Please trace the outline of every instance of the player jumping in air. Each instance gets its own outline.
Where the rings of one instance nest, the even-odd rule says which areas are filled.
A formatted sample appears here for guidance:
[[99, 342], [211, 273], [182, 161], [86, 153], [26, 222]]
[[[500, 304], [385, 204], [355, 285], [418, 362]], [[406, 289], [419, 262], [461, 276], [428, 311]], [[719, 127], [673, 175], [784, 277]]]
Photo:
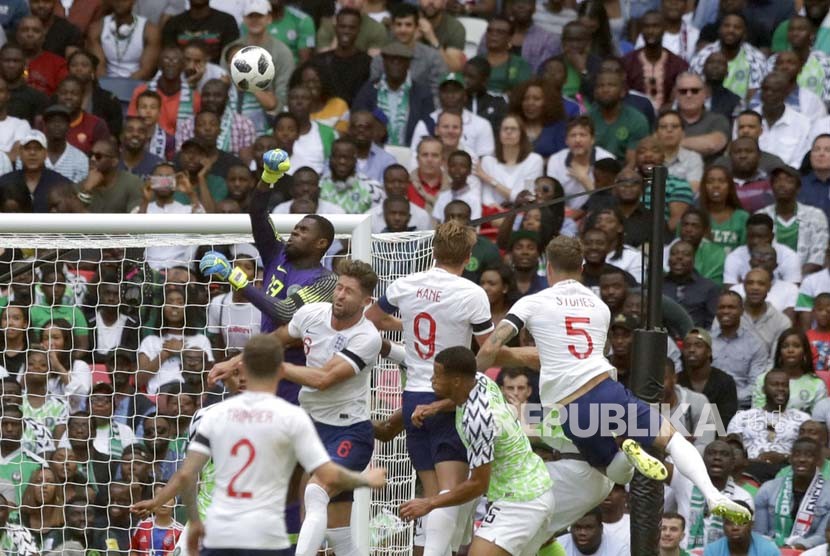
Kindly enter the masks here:
[[[321, 442], [311, 420], [304, 410], [273, 395], [283, 374], [283, 351], [280, 341], [272, 335], [257, 335], [250, 339], [242, 353], [247, 385], [246, 391], [218, 404], [203, 415], [182, 466], [152, 501], [135, 504], [135, 512], [152, 511], [156, 502], [168, 500], [178, 493], [182, 494], [187, 511], [189, 528], [188, 551], [196, 555], [202, 542], [201, 556], [236, 556], [250, 552], [266, 552], [273, 556], [286, 556], [290, 554], [284, 514], [286, 497], [291, 475], [298, 461], [317, 483], [334, 492], [362, 487], [381, 488], [385, 485], [385, 469], [372, 469], [360, 475], [332, 462]], [[196, 482], [201, 470], [211, 458], [215, 467], [215, 487], [205, 522], [201, 522], [196, 499]]]
[[[438, 400], [431, 385], [435, 356], [446, 348], [460, 345], [469, 346], [473, 335], [480, 344], [493, 329], [488, 298], [483, 288], [460, 276], [469, 260], [476, 237], [472, 229], [454, 221], [437, 226], [433, 241], [435, 268], [395, 280], [387, 289], [385, 294], [369, 309], [366, 316], [381, 330], [403, 330], [407, 382], [403, 394], [403, 415], [408, 453], [422, 483], [425, 496], [430, 497], [449, 491], [466, 480], [469, 470], [466, 451], [456, 431], [453, 416], [455, 405], [451, 400]], [[444, 556], [457, 541], [468, 519], [457, 505], [433, 509], [426, 518], [424, 556]], [[400, 310], [400, 320], [390, 316]]]
[[[342, 264], [332, 303], [311, 303], [298, 310], [288, 325], [277, 330], [277, 337], [285, 344], [298, 343], [305, 347], [307, 366], [285, 364], [285, 377], [302, 386], [299, 397], [301, 407], [309, 414], [330, 457], [337, 463], [353, 471], [362, 471], [368, 466], [374, 449], [373, 427], [370, 419], [369, 394], [371, 371], [381, 350], [382, 338], [374, 325], [363, 317], [364, 309], [372, 303], [372, 294], [379, 279], [369, 264], [359, 261], [349, 261]], [[351, 539], [350, 519], [353, 496], [351, 490], [340, 493], [328, 488], [312, 477], [305, 490], [305, 515], [296, 549], [297, 556], [315, 556], [325, 536], [338, 556], [360, 556]]]
[[[547, 276], [550, 287], [536, 294], [523, 297], [511, 309], [482, 347], [477, 357], [479, 369], [489, 369], [500, 349], [524, 327], [528, 328], [538, 347], [540, 362], [540, 396], [544, 407], [565, 406], [568, 418], [562, 424], [564, 432], [590, 464], [601, 469], [614, 482], [624, 484], [629, 481], [635, 468], [651, 479], [664, 480], [668, 473], [662, 463], [645, 452], [641, 446], [656, 446], [671, 455], [677, 470], [701, 490], [712, 513], [736, 523], [747, 523], [752, 518], [748, 510], [725, 497], [711, 482], [702, 458], [696, 448], [674, 429], [669, 420], [663, 419], [622, 385], [611, 378], [612, 367], [603, 354], [610, 321], [610, 311], [598, 296], [580, 283], [583, 255], [580, 240], [558, 235], [547, 247]], [[637, 425], [618, 448], [614, 434], [600, 430], [605, 424], [601, 418], [611, 407], [620, 412], [624, 423]], [[656, 432], [652, 425], [658, 423], [660, 429]]]

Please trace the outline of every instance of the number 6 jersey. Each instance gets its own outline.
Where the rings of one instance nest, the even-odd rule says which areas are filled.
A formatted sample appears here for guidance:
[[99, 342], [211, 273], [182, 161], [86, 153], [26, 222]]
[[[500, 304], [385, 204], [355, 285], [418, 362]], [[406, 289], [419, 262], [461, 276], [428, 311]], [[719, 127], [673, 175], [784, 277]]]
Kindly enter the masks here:
[[535, 341], [540, 356], [540, 399], [545, 406], [552, 406], [567, 397], [595, 377], [610, 371], [614, 368], [604, 356], [604, 352], [610, 321], [610, 311], [605, 303], [587, 287], [574, 280], [565, 280], [535, 294], [522, 297], [512, 307], [504, 319], [519, 330], [523, 327], [527, 327]]
[[431, 380], [435, 355], [448, 347], [461, 346], [470, 346], [472, 335], [481, 335], [491, 332], [493, 328], [488, 298], [484, 290], [471, 281], [436, 267], [432, 269], [395, 280], [387, 289], [385, 294], [377, 303], [386, 313], [392, 314], [400, 309], [406, 355], [405, 362], [407, 369], [405, 391], [432, 392]]
[[290, 547], [284, 519], [285, 501], [291, 476], [298, 461], [309, 474], [330, 460], [311, 420], [304, 410], [268, 393], [244, 392], [214, 406], [204, 414], [189, 445], [189, 449], [210, 456], [215, 466], [215, 485], [212, 502], [206, 514], [204, 546], [210, 548], [262, 549], [277, 550]]

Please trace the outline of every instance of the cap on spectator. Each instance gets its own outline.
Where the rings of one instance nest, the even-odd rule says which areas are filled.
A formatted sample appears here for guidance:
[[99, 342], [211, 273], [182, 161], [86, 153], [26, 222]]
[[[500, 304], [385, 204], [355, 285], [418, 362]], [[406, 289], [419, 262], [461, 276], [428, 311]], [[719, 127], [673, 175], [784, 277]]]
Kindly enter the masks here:
[[522, 239], [529, 239], [535, 242], [541, 252], [541, 242], [539, 234], [537, 232], [526, 230], [519, 230], [513, 232], [510, 237], [509, 245], [509, 249], [512, 249], [516, 242]]
[[23, 138], [20, 142], [20, 146], [25, 146], [31, 142], [35, 142], [41, 145], [45, 150], [47, 147], [47, 141], [45, 135], [40, 131], [31, 129]]
[[183, 142], [179, 150], [181, 151], [187, 148], [193, 147], [197, 148], [203, 152], [206, 152], [204, 146], [195, 139], [191, 138]]
[[272, 9], [269, 0], [247, 0], [244, 10], [243, 15], [248, 16], [248, 15], [257, 14], [266, 15], [270, 14]]
[[255, 260], [258, 267], [263, 267], [263, 263], [257, 250], [253, 245], [240, 243], [232, 245], [230, 249], [231, 256], [235, 259], [242, 258], [247, 258]]
[[387, 126], [389, 122], [388, 118], [384, 112], [379, 108], [375, 107], [372, 111], [372, 114], [375, 119], [384, 126]]
[[391, 41], [381, 48], [381, 54], [385, 56], [392, 56], [410, 59], [414, 57], [413, 49], [398, 41]]
[[620, 313], [614, 319], [611, 324], [609, 328], [612, 329], [615, 327], [619, 327], [627, 329], [633, 331], [640, 327], [640, 320], [635, 316], [630, 314]]
[[442, 86], [446, 83], [456, 83], [464, 87], [465, 85], [465, 81], [462, 72], [450, 72], [443, 76], [439, 86]]
[[696, 338], [702, 341], [711, 349], [712, 347], [712, 341], [711, 336], [708, 331], [702, 328], [692, 328], [687, 334], [685, 338], [686, 341], [691, 338]]
[[45, 109], [43, 115], [44, 119], [47, 119], [51, 116], [57, 115], [64, 116], [67, 120], [71, 120], [71, 113], [68, 107], [59, 104], [53, 104]]
[[772, 168], [770, 172], [770, 177], [774, 178], [777, 173], [784, 173], [797, 180], [800, 185], [801, 180], [801, 176], [798, 171], [794, 168], [788, 165], [784, 164], [780, 164]]

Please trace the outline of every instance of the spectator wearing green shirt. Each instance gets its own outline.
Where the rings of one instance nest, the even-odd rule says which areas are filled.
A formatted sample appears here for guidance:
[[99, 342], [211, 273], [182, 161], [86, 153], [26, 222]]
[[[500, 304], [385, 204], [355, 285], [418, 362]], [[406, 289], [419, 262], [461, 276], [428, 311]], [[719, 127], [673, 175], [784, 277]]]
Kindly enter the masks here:
[[514, 24], [504, 16], [495, 16], [490, 19], [484, 39], [487, 47], [487, 52], [485, 56], [491, 67], [491, 71], [487, 86], [488, 90], [493, 93], [502, 94], [507, 93], [517, 85], [528, 80], [532, 76], [533, 70], [528, 62], [519, 55], [515, 54], [511, 51], [511, 41], [514, 31]]
[[[710, 241], [710, 219], [706, 212], [696, 207], [689, 207], [680, 219], [679, 238], [691, 244], [695, 250], [694, 268], [702, 276], [721, 286], [723, 282], [723, 273], [726, 254], [723, 246]], [[667, 260], [668, 252], [667, 246], [663, 260]]]
[[712, 242], [722, 246], [727, 254], [734, 249], [746, 243], [746, 223], [749, 217], [749, 213], [743, 209], [737, 193], [736, 186], [731, 172], [726, 166], [715, 165], [707, 168], [704, 172], [701, 182], [699, 205], [709, 216], [711, 223], [711, 236]]
[[598, 75], [594, 90], [594, 96], [595, 104], [589, 109], [588, 114], [594, 123], [596, 134], [596, 143], [619, 158], [633, 163], [635, 145], [649, 134], [649, 127], [646, 118], [631, 107], [623, 103], [626, 93], [624, 88], [622, 75], [614, 72], [603, 72]]
[[368, 212], [375, 204], [379, 203], [382, 190], [378, 184], [361, 175], [357, 175], [357, 147], [352, 139], [343, 136], [334, 141], [328, 170], [320, 180], [320, 199], [337, 205], [348, 214], [362, 214]]
[[[682, 215], [692, 205], [694, 197], [691, 187], [688, 182], [669, 173], [667, 179], [665, 197], [666, 207], [665, 216], [670, 232], [675, 231]], [[635, 163], [642, 176], [649, 176], [653, 168], [664, 163], [665, 155], [659, 141], [656, 136], [652, 135], [644, 138], [637, 143], [635, 154]], [[643, 198], [645, 207], [650, 209], [651, 193], [651, 187], [650, 182], [645, 189]]]
[[0, 481], [14, 485], [14, 494], [15, 500], [9, 500], [17, 504], [22, 500], [22, 496], [33, 472], [47, 464], [43, 459], [23, 448], [21, 442], [23, 434], [23, 412], [20, 406], [11, 404], [3, 404], [0, 420], [0, 467]]
[[[388, 41], [388, 34], [384, 25], [376, 21], [362, 11], [366, 0], [350, 0], [347, 6], [361, 12], [360, 28], [354, 44], [357, 49], [367, 53], [371, 56], [377, 55], [379, 51]], [[334, 25], [333, 18], [326, 18], [321, 22], [316, 38], [318, 52], [326, 52], [336, 48]], [[337, 7], [347, 7], [340, 1]]]
[[[270, 0], [272, 22], [266, 27], [269, 35], [285, 44], [293, 52], [295, 64], [306, 62], [312, 55], [316, 44], [316, 32], [313, 19], [301, 10], [287, 4], [282, 0]], [[243, 36], [247, 34], [247, 27], [243, 24], [241, 31]]]
[[47, 265], [42, 271], [40, 289], [43, 296], [43, 304], [33, 305], [30, 310], [30, 326], [34, 329], [41, 329], [47, 322], [58, 319], [62, 319], [66, 321], [72, 326], [74, 347], [77, 355], [85, 354], [89, 347], [89, 331], [86, 319], [78, 306], [62, 304], [66, 287], [66, 277], [64, 271], [57, 265]]

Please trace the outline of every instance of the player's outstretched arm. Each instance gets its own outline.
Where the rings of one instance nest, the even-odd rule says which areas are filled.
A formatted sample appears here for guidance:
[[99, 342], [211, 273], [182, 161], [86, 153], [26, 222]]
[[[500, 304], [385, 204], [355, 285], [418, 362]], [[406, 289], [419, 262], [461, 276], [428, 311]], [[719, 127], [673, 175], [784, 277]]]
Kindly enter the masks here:
[[476, 357], [478, 370], [483, 371], [493, 366], [500, 351], [518, 332], [515, 326], [504, 318], [480, 348]]
[[314, 388], [323, 391], [347, 380], [355, 376], [355, 371], [351, 364], [342, 357], [335, 355], [321, 368], [297, 365], [286, 362], [283, 365], [285, 378], [300, 385]]
[[181, 467], [157, 493], [151, 500], [141, 501], [131, 506], [130, 511], [136, 514], [143, 519], [156, 511], [160, 507], [173, 499], [184, 491], [184, 487], [191, 481], [195, 484], [202, 469], [210, 458], [202, 453], [189, 450]]
[[491, 464], [487, 463], [474, 468], [468, 479], [444, 493], [428, 498], [417, 498], [404, 503], [400, 506], [400, 516], [407, 522], [423, 516], [435, 509], [445, 507], [461, 505], [485, 494], [489, 487], [491, 471]]
[[393, 439], [401, 433], [404, 429], [402, 410], [399, 409], [386, 419], [372, 422], [373, 426], [375, 439], [381, 442], [387, 442]]
[[287, 153], [279, 149], [274, 149], [263, 154], [263, 170], [261, 178], [252, 194], [251, 202], [249, 204], [249, 213], [255, 245], [266, 263], [281, 250], [281, 242], [277, 231], [272, 224], [268, 212], [268, 203], [273, 186], [285, 173], [290, 167], [290, 161]]
[[526, 367], [537, 370], [540, 369], [540, 362], [538, 348], [534, 346], [526, 346], [516, 348], [502, 347], [495, 356], [494, 365], [500, 367]]
[[312, 475], [316, 481], [325, 487], [328, 492], [337, 492], [348, 491], [364, 487], [375, 489], [383, 488], [386, 484], [386, 470], [383, 468], [373, 468], [360, 473], [354, 472], [330, 461], [321, 465], [313, 471]]
[[398, 318], [389, 313], [382, 308], [379, 302], [375, 302], [365, 313], [365, 317], [373, 323], [378, 330], [385, 331], [402, 331], [403, 329], [402, 321]]

